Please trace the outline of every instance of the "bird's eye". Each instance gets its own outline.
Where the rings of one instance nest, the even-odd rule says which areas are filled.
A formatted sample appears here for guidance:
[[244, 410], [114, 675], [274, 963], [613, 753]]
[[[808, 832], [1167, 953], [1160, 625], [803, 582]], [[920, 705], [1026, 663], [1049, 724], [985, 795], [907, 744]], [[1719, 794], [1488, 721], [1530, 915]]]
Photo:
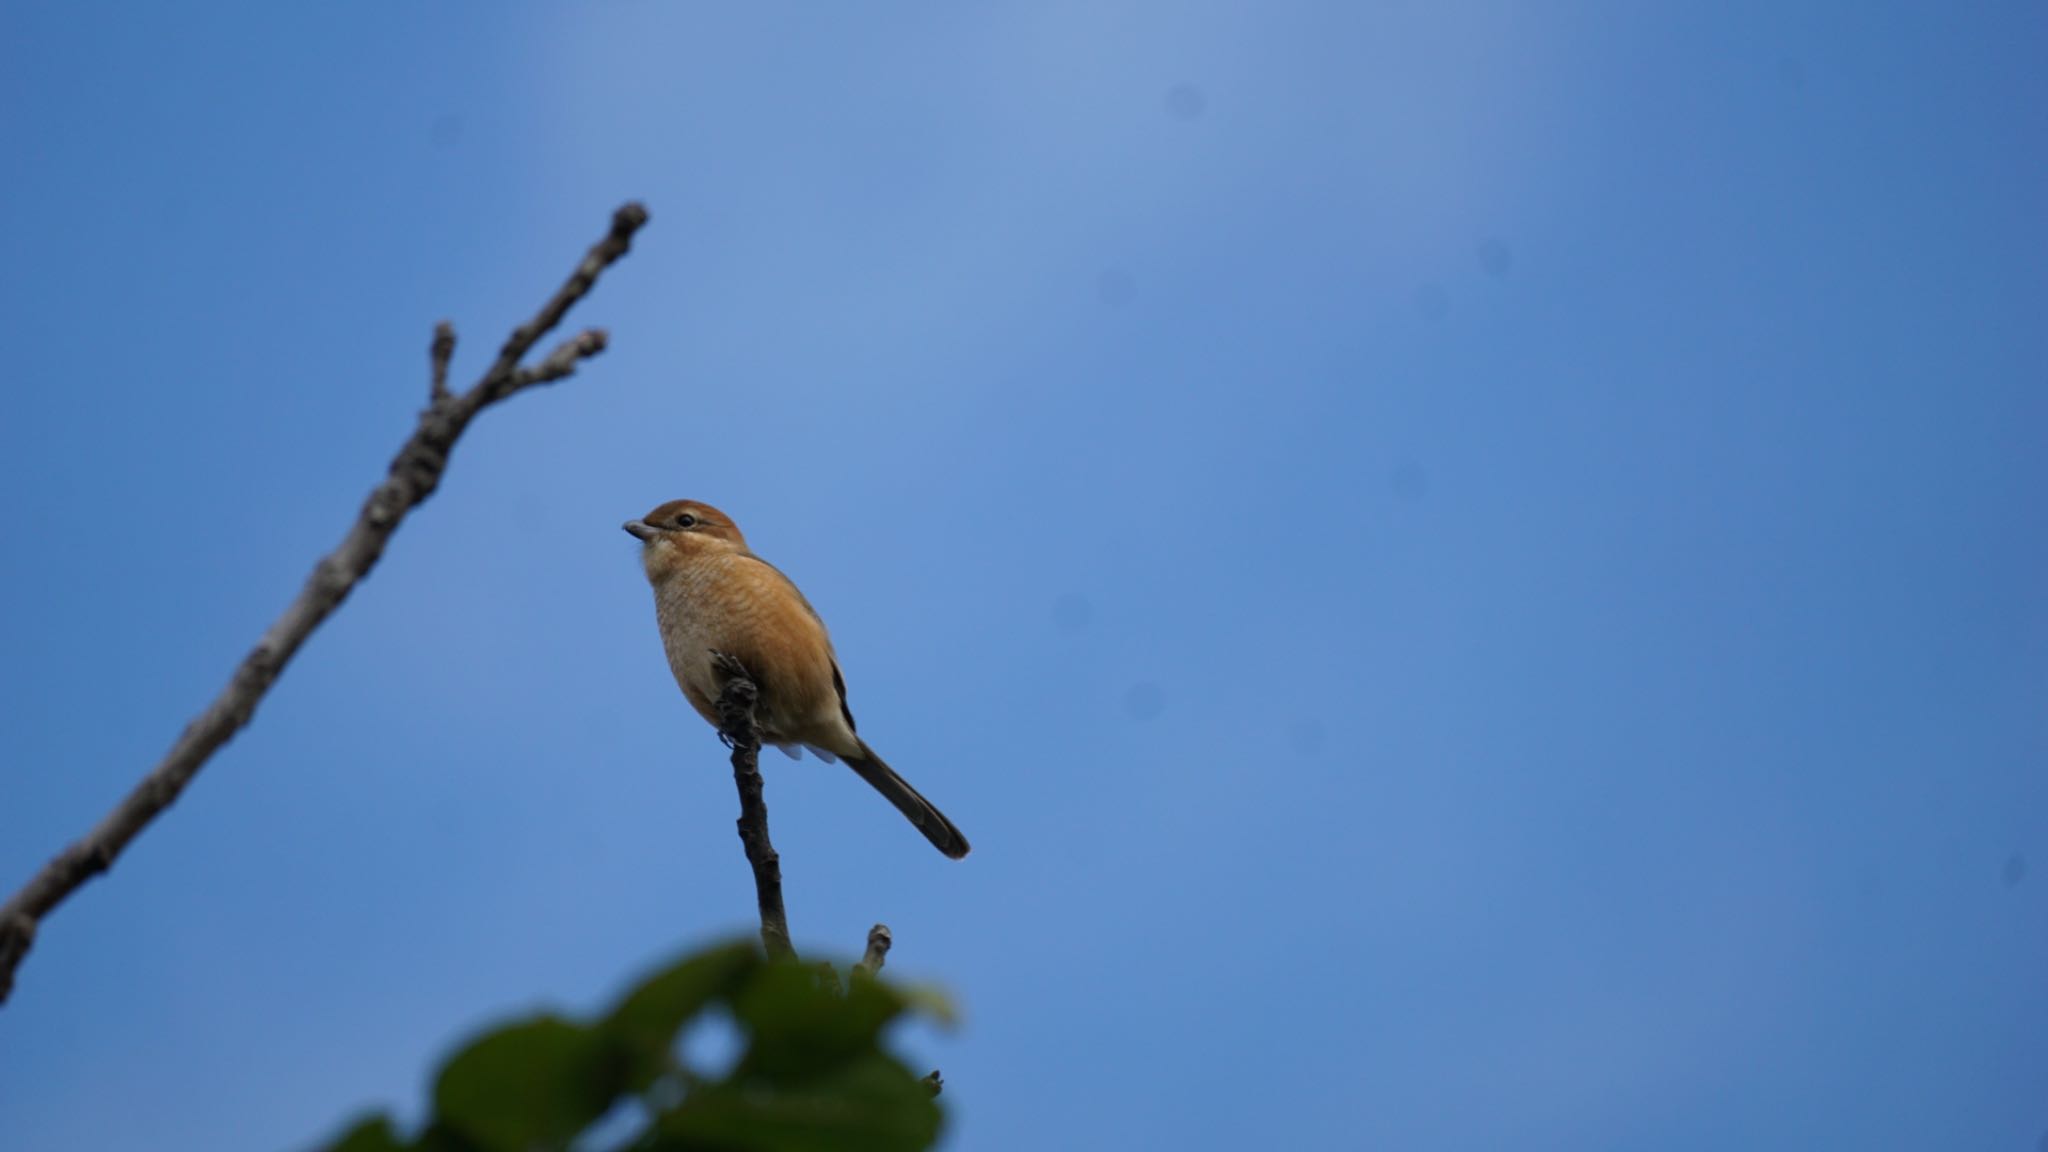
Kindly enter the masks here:
[[684, 513], [677, 516], [674, 522], [677, 527], [685, 529], [692, 527], [697, 523], [697, 518], [688, 513]]

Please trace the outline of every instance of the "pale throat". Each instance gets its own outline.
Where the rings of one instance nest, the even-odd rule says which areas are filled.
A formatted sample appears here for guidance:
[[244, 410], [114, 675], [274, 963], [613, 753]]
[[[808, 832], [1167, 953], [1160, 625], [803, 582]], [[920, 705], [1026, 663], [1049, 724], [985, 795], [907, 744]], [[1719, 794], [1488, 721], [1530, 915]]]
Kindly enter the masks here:
[[680, 563], [673, 557], [657, 558], [650, 547], [646, 560], [647, 573], [654, 593], [658, 624], [671, 670], [679, 682], [694, 687], [705, 696], [715, 698], [719, 687], [711, 665], [711, 651], [732, 640], [717, 634], [712, 619], [716, 614], [710, 591], [725, 573], [724, 557], [699, 557]]

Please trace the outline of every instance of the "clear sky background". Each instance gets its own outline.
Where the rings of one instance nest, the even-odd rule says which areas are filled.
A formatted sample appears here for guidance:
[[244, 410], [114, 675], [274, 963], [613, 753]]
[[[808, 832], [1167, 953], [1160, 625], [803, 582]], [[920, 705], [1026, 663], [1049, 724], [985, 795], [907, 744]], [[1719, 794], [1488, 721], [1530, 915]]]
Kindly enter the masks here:
[[417, 1116], [431, 1066], [466, 1029], [543, 1004], [588, 1009], [674, 951], [753, 927], [724, 753], [669, 680], [625, 518], [680, 495], [723, 506], [831, 621], [863, 733], [969, 833], [974, 856], [946, 862], [844, 768], [772, 759], [768, 787], [799, 945], [850, 953], [877, 919], [895, 928], [894, 970], [950, 986], [967, 1024], [901, 1037], [914, 1062], [946, 1071], [952, 1148], [2040, 1149], [2048, 1136], [2048, 10], [2036, 4], [1008, 4], [0, 6], [0, 325], [7, 342], [0, 481], [11, 497], [0, 580], [0, 884], [10, 889], [99, 816], [155, 761], [348, 523], [423, 403], [432, 322], [455, 321], [465, 381], [632, 197], [654, 221], [574, 319], [611, 329], [613, 349], [574, 380], [487, 413], [373, 576], [305, 649], [246, 731], [114, 869], [50, 919], [0, 1020], [0, 1145], [25, 1151], [299, 1149], [371, 1105]]

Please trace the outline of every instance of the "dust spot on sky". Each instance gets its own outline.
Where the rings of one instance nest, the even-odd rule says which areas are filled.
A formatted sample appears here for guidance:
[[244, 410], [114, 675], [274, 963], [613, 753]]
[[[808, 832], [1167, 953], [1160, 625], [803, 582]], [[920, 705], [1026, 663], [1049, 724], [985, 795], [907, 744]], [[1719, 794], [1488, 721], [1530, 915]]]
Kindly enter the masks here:
[[1430, 491], [1430, 478], [1426, 469], [1415, 460], [1403, 460], [1390, 473], [1389, 481], [1390, 487], [1396, 498], [1408, 502], [1420, 501]]
[[1443, 320], [1448, 313], [1449, 303], [1448, 296], [1442, 286], [1433, 282], [1429, 282], [1419, 285], [1414, 294], [1414, 304], [1425, 320], [1434, 323]]
[[1052, 607], [1052, 617], [1055, 624], [1061, 631], [1076, 632], [1085, 629], [1092, 619], [1092, 604], [1085, 595], [1077, 592], [1069, 592], [1056, 597]]
[[1123, 709], [1132, 720], [1146, 722], [1155, 718], [1163, 711], [1163, 697], [1160, 687], [1155, 683], [1147, 681], [1134, 684], [1126, 692], [1123, 699]]
[[1304, 756], [1312, 756], [1321, 751], [1327, 741], [1327, 733], [1324, 724], [1318, 719], [1312, 717], [1299, 720], [1291, 725], [1288, 735], [1289, 744], [1297, 754]]
[[1181, 83], [1169, 89], [1165, 97], [1165, 106], [1170, 116], [1179, 121], [1188, 122], [1201, 118], [1206, 111], [1207, 97], [1202, 88], [1192, 84]]
[[2001, 880], [2006, 887], [2017, 887], [2024, 879], [2028, 869], [2028, 862], [2023, 854], [2016, 852], [2006, 858], [2001, 869]]
[[[548, 503], [537, 490], [527, 489], [512, 493], [509, 498], [510, 505], [516, 512], [519, 522], [530, 527], [544, 527], [549, 523], [550, 517]], [[617, 534], [618, 530], [614, 528], [612, 533]]]
[[433, 147], [438, 150], [451, 150], [460, 143], [463, 133], [463, 123], [460, 117], [453, 114], [442, 114], [433, 120], [429, 129], [429, 139]]
[[1096, 290], [1098, 298], [1104, 303], [1112, 307], [1122, 307], [1130, 303], [1135, 297], [1135, 282], [1130, 273], [1119, 268], [1108, 268], [1099, 273], [1096, 279]]
[[1477, 256], [1483, 272], [1490, 277], [1499, 278], [1504, 277], [1511, 270], [1514, 260], [1511, 248], [1505, 241], [1497, 237], [1489, 237], [1482, 240], [1477, 247]]

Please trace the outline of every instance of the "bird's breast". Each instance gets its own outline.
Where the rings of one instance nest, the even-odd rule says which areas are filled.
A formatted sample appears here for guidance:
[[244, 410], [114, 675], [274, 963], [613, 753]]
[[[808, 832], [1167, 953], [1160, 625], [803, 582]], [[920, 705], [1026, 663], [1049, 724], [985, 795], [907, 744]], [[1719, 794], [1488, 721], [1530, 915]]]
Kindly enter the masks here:
[[712, 676], [711, 653], [732, 651], [736, 638], [758, 629], [759, 597], [733, 576], [727, 558], [707, 557], [675, 568], [655, 588], [657, 618], [672, 671], [686, 691], [717, 695]]
[[709, 722], [717, 723], [715, 703], [723, 685], [711, 659], [714, 652], [730, 654], [744, 665], [762, 691], [756, 717], [766, 735], [806, 729], [805, 719], [828, 705], [836, 713], [838, 697], [831, 681], [832, 658], [829, 637], [793, 587], [766, 565], [737, 554], [701, 557], [671, 570], [655, 588], [657, 616], [670, 669], [691, 703]]

